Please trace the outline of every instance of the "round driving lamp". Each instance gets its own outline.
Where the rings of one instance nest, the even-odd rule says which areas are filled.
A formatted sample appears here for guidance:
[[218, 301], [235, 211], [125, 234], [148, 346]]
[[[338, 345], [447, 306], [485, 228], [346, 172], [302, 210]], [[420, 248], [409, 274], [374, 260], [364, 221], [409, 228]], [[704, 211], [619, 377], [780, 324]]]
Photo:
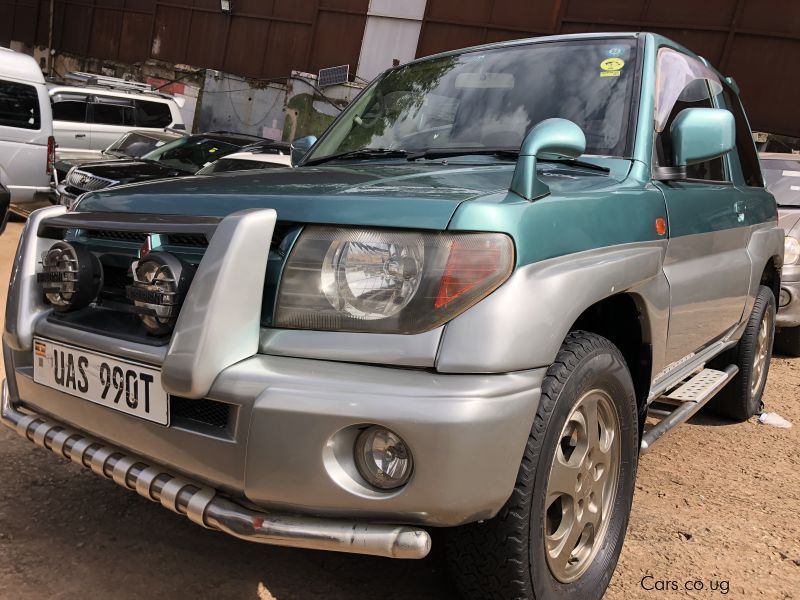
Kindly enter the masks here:
[[37, 281], [41, 286], [46, 300], [56, 311], [65, 312], [81, 309], [87, 306], [96, 299], [102, 285], [102, 268], [98, 258], [81, 243], [58, 241], [42, 255], [42, 271], [37, 274]]
[[382, 490], [391, 490], [401, 487], [407, 483], [413, 470], [413, 459], [409, 448], [400, 436], [389, 430], [379, 426], [372, 426], [361, 432], [355, 441], [355, 457], [357, 469], [362, 477], [371, 485]]
[[133, 301], [134, 308], [146, 330], [151, 334], [161, 336], [169, 334], [175, 326], [181, 306], [189, 286], [193, 269], [174, 255], [164, 252], [151, 252], [133, 264], [132, 268], [134, 283], [126, 287], [126, 297]]

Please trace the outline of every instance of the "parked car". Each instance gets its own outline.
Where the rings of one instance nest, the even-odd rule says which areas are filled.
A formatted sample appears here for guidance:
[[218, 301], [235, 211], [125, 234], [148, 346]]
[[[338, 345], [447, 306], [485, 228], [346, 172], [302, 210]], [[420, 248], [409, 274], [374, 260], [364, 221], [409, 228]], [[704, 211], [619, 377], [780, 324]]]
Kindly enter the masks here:
[[182, 137], [159, 147], [137, 159], [124, 159], [87, 163], [71, 169], [58, 187], [59, 201], [67, 207], [81, 194], [123, 184], [159, 179], [182, 177], [193, 175], [202, 168], [221, 158], [264, 139], [243, 134], [222, 132], [213, 132]]
[[778, 207], [779, 225], [785, 231], [785, 245], [779, 301], [779, 308], [776, 319], [777, 334], [775, 340], [775, 349], [790, 356], [800, 356], [800, 154], [782, 153], [760, 153], [760, 160], [767, 188], [776, 198]]
[[177, 102], [170, 96], [147, 90], [150, 86], [136, 85], [119, 79], [94, 76], [85, 85], [55, 86], [49, 91], [52, 102], [54, 132], [60, 155], [85, 153], [89, 150], [101, 151], [116, 141], [123, 134], [129, 131], [147, 129], [159, 132], [166, 128], [186, 129]]
[[24, 213], [29, 206], [49, 205], [53, 196], [49, 184], [53, 165], [55, 145], [53, 135], [51, 110], [44, 78], [36, 61], [30, 56], [0, 46], [0, 183], [7, 188], [16, 211]]
[[4, 231], [9, 217], [10, 193], [0, 182], [0, 235]]
[[[24, 438], [210, 528], [262, 543], [404, 558], [423, 558], [431, 548], [430, 528], [441, 528], [452, 571], [465, 598], [601, 598], [615, 569], [630, 514], [639, 454], [704, 406], [741, 421], [758, 412], [767, 379], [784, 247], [774, 197], [764, 188], [758, 158], [735, 86], [694, 54], [658, 34], [593, 33], [492, 44], [416, 60], [380, 74], [335, 120], [296, 168], [168, 180], [85, 193], [71, 214], [56, 206], [37, 212], [26, 227], [10, 287], [4, 338], [6, 374], [0, 420]], [[644, 423], [653, 402], [673, 411], [651, 429]]]
[[196, 175], [208, 175], [247, 170], [254, 170], [292, 167], [291, 147], [290, 143], [274, 142], [244, 147], [242, 151], [231, 154], [212, 163], [198, 171]]
[[145, 130], [135, 130], [124, 134], [107, 148], [99, 153], [92, 151], [84, 153], [72, 153], [66, 158], [61, 157], [57, 149], [55, 163], [56, 185], [65, 179], [69, 170], [73, 167], [92, 162], [112, 160], [138, 158], [165, 144], [188, 135], [184, 132], [166, 129], [161, 131]]

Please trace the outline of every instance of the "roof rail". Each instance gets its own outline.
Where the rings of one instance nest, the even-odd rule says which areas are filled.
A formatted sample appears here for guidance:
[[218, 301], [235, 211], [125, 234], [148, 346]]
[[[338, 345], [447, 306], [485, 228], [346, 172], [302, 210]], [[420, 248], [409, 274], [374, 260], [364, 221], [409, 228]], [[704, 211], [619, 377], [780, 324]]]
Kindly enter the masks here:
[[169, 95], [154, 89], [150, 84], [113, 77], [84, 72], [73, 71], [65, 74], [63, 79], [76, 82], [88, 87], [99, 87], [111, 89], [119, 91], [140, 93], [171, 98]]

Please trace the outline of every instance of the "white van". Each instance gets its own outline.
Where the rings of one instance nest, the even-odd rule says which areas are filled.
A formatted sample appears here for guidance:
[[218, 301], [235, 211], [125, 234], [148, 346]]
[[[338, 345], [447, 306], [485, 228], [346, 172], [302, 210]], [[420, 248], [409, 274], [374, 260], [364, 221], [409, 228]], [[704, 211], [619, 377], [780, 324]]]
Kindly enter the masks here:
[[[101, 86], [84, 85], [80, 86], [58, 86], [50, 89], [54, 122], [53, 126], [59, 157], [67, 157], [76, 152], [84, 153], [88, 150], [102, 151], [130, 130], [151, 130], [162, 131], [166, 128], [186, 129], [179, 108], [174, 99], [163, 94], [111, 89]], [[120, 81], [113, 78], [103, 78], [103, 80]]]
[[54, 159], [55, 141], [53, 137], [51, 105], [44, 77], [36, 61], [30, 56], [0, 46], [0, 183], [10, 191], [11, 204], [25, 212], [37, 204], [47, 203], [54, 196], [50, 186], [50, 181]]

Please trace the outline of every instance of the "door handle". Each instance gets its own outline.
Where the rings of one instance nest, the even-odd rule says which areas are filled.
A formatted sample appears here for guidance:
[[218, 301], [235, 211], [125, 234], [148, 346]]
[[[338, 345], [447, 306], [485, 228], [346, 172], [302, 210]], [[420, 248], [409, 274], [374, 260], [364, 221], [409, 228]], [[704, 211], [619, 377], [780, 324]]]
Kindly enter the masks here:
[[734, 210], [738, 217], [738, 222], [744, 222], [745, 218], [746, 206], [746, 202], [741, 200], [734, 203]]
[[85, 138], [86, 136], [86, 134], [84, 134], [78, 133], [80, 134], [75, 134], [75, 137], [76, 139], [81, 138]]

